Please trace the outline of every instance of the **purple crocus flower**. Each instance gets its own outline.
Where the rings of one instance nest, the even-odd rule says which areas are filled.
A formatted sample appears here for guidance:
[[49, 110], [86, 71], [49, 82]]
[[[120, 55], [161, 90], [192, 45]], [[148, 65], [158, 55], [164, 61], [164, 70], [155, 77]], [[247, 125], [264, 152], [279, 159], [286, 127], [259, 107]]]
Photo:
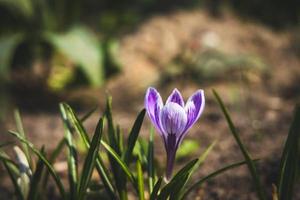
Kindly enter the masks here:
[[145, 107], [150, 118], [164, 142], [165, 149], [167, 154], [166, 179], [169, 180], [172, 175], [173, 165], [175, 160], [176, 152], [183, 139], [187, 132], [192, 126], [199, 118], [204, 108], [205, 103], [204, 92], [203, 90], [197, 90], [188, 100], [185, 104], [183, 99], [179, 91], [175, 88], [169, 97], [164, 106], [161, 96], [155, 88], [149, 87], [146, 93], [145, 100]]

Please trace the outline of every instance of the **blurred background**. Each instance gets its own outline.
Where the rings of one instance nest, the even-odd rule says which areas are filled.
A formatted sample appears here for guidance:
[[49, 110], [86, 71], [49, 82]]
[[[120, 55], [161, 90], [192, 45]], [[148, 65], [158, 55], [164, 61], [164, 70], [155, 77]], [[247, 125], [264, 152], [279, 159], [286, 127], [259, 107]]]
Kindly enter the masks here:
[[[185, 161], [197, 156], [213, 140], [218, 139], [218, 144], [209, 157], [199, 176], [221, 167], [225, 163], [242, 159], [237, 147], [230, 135], [224, 119], [211, 93], [211, 89], [215, 88], [229, 107], [241, 135], [253, 156], [262, 158], [259, 168], [264, 178], [264, 183], [269, 193], [276, 178], [280, 155], [291, 121], [293, 108], [300, 98], [300, 2], [296, 0], [255, 0], [249, 1], [225, 0], [71, 0], [0, 0], [0, 141], [10, 140], [6, 133], [8, 129], [15, 129], [12, 110], [19, 108], [28, 137], [38, 146], [45, 144], [50, 152], [63, 135], [58, 106], [59, 101], [67, 101], [77, 112], [82, 114], [98, 105], [98, 110], [85, 124], [89, 130], [93, 130], [97, 119], [103, 111], [106, 95], [112, 95], [115, 119], [126, 133], [131, 126], [139, 110], [143, 108], [143, 97], [148, 86], [157, 87], [165, 100], [174, 87], [178, 88], [186, 99], [198, 88], [205, 89], [207, 105], [203, 116], [194, 128], [189, 132], [188, 140], [197, 141], [184, 146], [178, 161], [178, 166]], [[225, 174], [207, 184], [193, 195], [199, 199], [255, 199], [248, 172], [244, 167], [233, 173]], [[8, 199], [14, 191], [0, 166], [0, 176], [4, 181], [0, 183], [0, 199]], [[148, 136], [150, 123], [146, 118], [142, 135]], [[157, 136], [157, 146], [162, 147], [161, 142]], [[157, 159], [164, 161], [164, 152]], [[163, 152], [163, 148], [157, 148], [157, 152]], [[300, 198], [300, 194], [296, 194], [295, 199]]]

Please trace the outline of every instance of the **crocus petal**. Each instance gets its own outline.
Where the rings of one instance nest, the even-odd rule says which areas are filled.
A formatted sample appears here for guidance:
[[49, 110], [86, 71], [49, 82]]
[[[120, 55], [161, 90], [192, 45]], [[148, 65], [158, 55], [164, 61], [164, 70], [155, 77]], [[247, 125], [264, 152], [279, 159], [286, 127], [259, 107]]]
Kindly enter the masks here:
[[188, 132], [186, 131], [198, 120], [200, 116], [203, 111], [205, 104], [204, 91], [202, 90], [198, 90], [189, 98], [185, 106], [185, 111], [187, 115], [187, 123], [184, 132]]
[[155, 88], [149, 87], [146, 93], [145, 100], [144, 104], [147, 111], [147, 113], [150, 118], [152, 122], [161, 134], [162, 134], [162, 131], [160, 125], [160, 121], [159, 116], [160, 118], [160, 112], [163, 106], [163, 102], [161, 97], [160, 95]]
[[178, 104], [183, 107], [184, 107], [184, 101], [180, 92], [179, 92], [177, 88], [175, 88], [172, 92], [170, 96], [168, 98], [166, 102], [167, 105], [169, 102], [173, 102]]
[[162, 109], [160, 115], [161, 128], [165, 134], [174, 134], [176, 137], [181, 135], [185, 128], [187, 123], [187, 116], [185, 111], [183, 107], [182, 108], [179, 104], [172, 102], [168, 102]]

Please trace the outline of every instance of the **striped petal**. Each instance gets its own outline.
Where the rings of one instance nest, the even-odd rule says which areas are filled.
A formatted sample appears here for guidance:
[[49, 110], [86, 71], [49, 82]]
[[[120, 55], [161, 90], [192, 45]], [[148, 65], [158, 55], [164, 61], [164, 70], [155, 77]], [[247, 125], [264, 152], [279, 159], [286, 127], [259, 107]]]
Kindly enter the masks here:
[[166, 102], [167, 105], [169, 102], [173, 102], [178, 104], [183, 107], [184, 107], [184, 101], [180, 92], [179, 92], [177, 88], [175, 88], [172, 92], [170, 96], [168, 98]]
[[144, 104], [147, 111], [147, 113], [152, 122], [158, 131], [162, 134], [162, 130], [160, 126], [160, 121], [159, 116], [160, 118], [160, 112], [163, 106], [163, 102], [161, 97], [160, 95], [155, 88], [149, 87], [146, 93]]
[[163, 132], [169, 135], [169, 134], [173, 134], [177, 137], [176, 138], [180, 136], [183, 132], [186, 126], [187, 122], [187, 116], [185, 111], [183, 107], [182, 108], [179, 104], [172, 102], [168, 102], [162, 109], [160, 115], [161, 129], [162, 127]]
[[203, 111], [205, 104], [204, 90], [198, 90], [189, 98], [184, 108], [187, 115], [187, 122], [184, 133], [185, 132], [187, 132], [190, 127], [198, 120]]

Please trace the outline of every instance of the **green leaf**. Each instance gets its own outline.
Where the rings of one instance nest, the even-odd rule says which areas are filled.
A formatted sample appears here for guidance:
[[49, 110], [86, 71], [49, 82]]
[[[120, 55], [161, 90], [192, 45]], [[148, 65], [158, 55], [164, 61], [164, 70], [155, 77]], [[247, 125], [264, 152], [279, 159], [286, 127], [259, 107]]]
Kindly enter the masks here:
[[18, 133], [13, 131], [9, 131], [10, 134], [14, 136], [21, 142], [26, 144], [29, 148], [37, 157], [43, 161], [46, 166], [48, 170], [52, 176], [57, 186], [62, 197], [62, 199], [64, 199], [66, 198], [66, 194], [62, 183], [59, 177], [52, 166], [44, 155], [35, 148], [34, 145], [25, 138]]
[[101, 139], [101, 143], [103, 146], [108, 152], [115, 160], [119, 165], [120, 168], [121, 166], [121, 168], [125, 173], [129, 179], [132, 183], [135, 183], [134, 177], [133, 176], [125, 162], [124, 163], [118, 154], [107, 144], [107, 143], [102, 140]]
[[0, 145], [0, 149], [11, 145], [15, 143], [11, 141], [9, 141], [7, 142], [1, 143]]
[[[112, 98], [109, 96], [107, 96], [107, 101], [106, 105], [105, 114], [107, 120], [108, 128], [108, 143], [111, 148], [115, 151], [118, 156], [121, 156], [121, 152], [123, 141], [121, 143], [121, 139], [120, 135], [118, 138], [118, 133], [115, 129], [115, 128], [112, 116]], [[122, 171], [119, 166], [119, 165], [113, 156], [108, 152], [109, 163], [110, 163], [112, 173], [115, 180], [115, 183], [119, 196], [120, 199], [126, 199], [127, 195], [126, 186], [126, 176]]]
[[22, 15], [27, 18], [31, 18], [32, 17], [34, 13], [34, 9], [33, 2], [32, 0], [0, 0], [0, 5], [4, 5], [5, 6], [14, 13], [17, 12], [21, 14]]
[[181, 189], [177, 187], [181, 185], [182, 185], [182, 180], [184, 180], [186, 179], [193, 168], [197, 163], [198, 161], [198, 159], [194, 159], [187, 164], [178, 172], [176, 174], [171, 180], [170, 182], [163, 187], [157, 199], [158, 200], [163, 200], [167, 199], [170, 194], [175, 190], [173, 189]]
[[297, 176], [297, 171], [299, 167], [299, 161], [298, 159], [300, 155], [299, 143], [300, 141], [300, 106], [298, 105], [297, 105], [294, 112], [294, 116], [285, 145], [282, 155], [281, 159], [279, 179], [278, 189], [279, 199], [282, 200], [292, 200], [293, 196], [294, 186]]
[[171, 192], [170, 197], [170, 198], [175, 200], [176, 199], [181, 199], [182, 194], [183, 194], [182, 192], [185, 186], [192, 175], [196, 169], [197, 169], [203, 164], [211, 150], [212, 150], [216, 143], [216, 141], [215, 141], [210, 145], [209, 145], [199, 158], [195, 165], [193, 167], [185, 178], [181, 180], [179, 184], [177, 184], [177, 189], [175, 189]]
[[[245, 161], [241, 161], [243, 162], [239, 162], [232, 164], [226, 166], [213, 172], [202, 178], [194, 183], [187, 189], [183, 192], [181, 199], [187, 199], [187, 195], [193, 190], [197, 188], [206, 181], [211, 179], [220, 174], [221, 174], [226, 171], [240, 166], [248, 163]], [[258, 160], [253, 160], [256, 161]]]
[[65, 107], [63, 103], [60, 103], [59, 105], [64, 127], [64, 135], [66, 143], [68, 147], [68, 152], [67, 156], [68, 164], [68, 175], [70, 190], [70, 197], [71, 199], [75, 199], [77, 184], [78, 175], [77, 162], [77, 153], [75, 145], [73, 141], [72, 128], [69, 123], [67, 116], [67, 113]]
[[138, 188], [138, 192], [139, 198], [140, 200], [144, 200], [145, 199], [144, 195], [145, 189], [144, 191], [144, 186], [143, 173], [141, 163], [139, 159], [137, 161], [137, 174]]
[[48, 40], [52, 43], [57, 50], [66, 56], [72, 61], [79, 65], [87, 77], [90, 82], [93, 86], [101, 86], [104, 81], [104, 73], [102, 57], [102, 52], [100, 47], [100, 43], [94, 33], [87, 28], [82, 26], [77, 26], [70, 30], [69, 32], [62, 34], [49, 33], [45, 35]]
[[[12, 34], [8, 36], [5, 36], [1, 37], [0, 42], [0, 78], [1, 82], [8, 79], [9, 68], [11, 64], [13, 57], [13, 56], [18, 45], [19, 45], [23, 38], [23, 35], [18, 33], [14, 34]], [[0, 0], [0, 4], [2, 0]], [[9, 1], [11, 0], [6, 0]]]
[[97, 110], [98, 106], [96, 106], [94, 107], [85, 114], [80, 120], [82, 123], [86, 120]]
[[149, 193], [152, 193], [154, 185], [155, 178], [154, 167], [154, 145], [153, 141], [154, 135], [154, 129], [155, 128], [151, 127], [150, 132], [150, 134], [148, 146], [147, 165], [148, 179], [149, 189]]
[[184, 158], [189, 155], [190, 155], [195, 152], [199, 149], [199, 143], [195, 140], [189, 139], [185, 139], [180, 146], [180, 147], [177, 152], [176, 155], [176, 157], [177, 159]]
[[[49, 159], [49, 163], [52, 164], [53, 164], [56, 159], [63, 149], [64, 145], [66, 144], [65, 142], [65, 138], [63, 138], [63, 140], [62, 138], [56, 147], [51, 154]], [[42, 184], [43, 188], [47, 188], [48, 181], [49, 175], [49, 171], [45, 171], [45, 174], [43, 178]]]
[[254, 182], [254, 186], [257, 194], [257, 197], [261, 200], [265, 200], [266, 198], [265, 192], [263, 188], [258, 174], [256, 169], [255, 164], [252, 160], [249, 154], [241, 140], [238, 133], [225, 106], [223, 102], [218, 94], [214, 89], [213, 92], [213, 93], [225, 117], [230, 130], [236, 141], [247, 163], [248, 168], [252, 177]]
[[81, 176], [79, 183], [78, 192], [77, 198], [80, 200], [84, 199], [85, 194], [92, 175], [92, 172], [94, 168], [98, 154], [100, 142], [103, 130], [103, 120], [101, 117], [98, 123], [92, 140], [88, 153], [84, 162], [83, 168]]
[[139, 114], [133, 126], [128, 139], [127, 147], [124, 158], [125, 163], [127, 163], [128, 164], [132, 157], [132, 153], [138, 137], [142, 125], [146, 110], [144, 108]]
[[110, 146], [120, 155], [120, 150], [118, 145], [118, 141], [114, 125], [112, 115], [112, 99], [109, 95], [107, 98], [105, 113], [106, 119], [107, 117], [108, 131], [108, 141]]
[[[15, 110], [14, 111], [14, 115], [17, 128], [17, 130], [22, 136], [23, 137], [26, 139], [26, 137], [22, 122], [20, 114], [20, 113], [17, 109]], [[24, 151], [27, 161], [29, 164], [30, 168], [32, 168], [32, 161], [31, 156], [29, 151], [29, 147], [25, 144], [21, 144], [22, 146], [22, 150]]]
[[155, 184], [153, 188], [153, 192], [152, 190], [150, 197], [150, 200], [156, 200], [158, 195], [159, 190], [163, 179], [164, 178], [160, 177]]
[[18, 166], [14, 161], [10, 159], [8, 155], [2, 151], [0, 151], [0, 160], [14, 166], [15, 169], [14, 172], [18, 172]]
[[26, 198], [24, 198], [21, 190], [17, 182], [17, 180], [15, 176], [14, 177], [14, 172], [13, 172], [14, 170], [12, 169], [12, 165], [5, 160], [2, 160], [4, 165], [4, 167], [5, 167], [12, 182], [17, 196], [19, 200], [23, 200]]
[[[70, 106], [64, 103], [63, 106], [64, 106], [66, 111], [67, 111], [67, 115], [70, 122], [74, 127], [76, 131], [83, 141], [83, 142], [87, 149], [91, 148], [90, 147], [90, 141], [87, 133], [81, 122]], [[99, 154], [96, 163], [96, 167], [97, 171], [101, 178], [107, 192], [110, 195], [111, 199], [115, 199], [115, 191], [110, 177], [108, 171], [105, 166]]]
[[[36, 166], [35, 172], [34, 172], [30, 182], [30, 188], [27, 199], [34, 200], [38, 198], [38, 190], [40, 181], [42, 177], [43, 167], [44, 169], [44, 164], [42, 160], [40, 158]], [[44, 154], [44, 148], [42, 148], [41, 153]]]

